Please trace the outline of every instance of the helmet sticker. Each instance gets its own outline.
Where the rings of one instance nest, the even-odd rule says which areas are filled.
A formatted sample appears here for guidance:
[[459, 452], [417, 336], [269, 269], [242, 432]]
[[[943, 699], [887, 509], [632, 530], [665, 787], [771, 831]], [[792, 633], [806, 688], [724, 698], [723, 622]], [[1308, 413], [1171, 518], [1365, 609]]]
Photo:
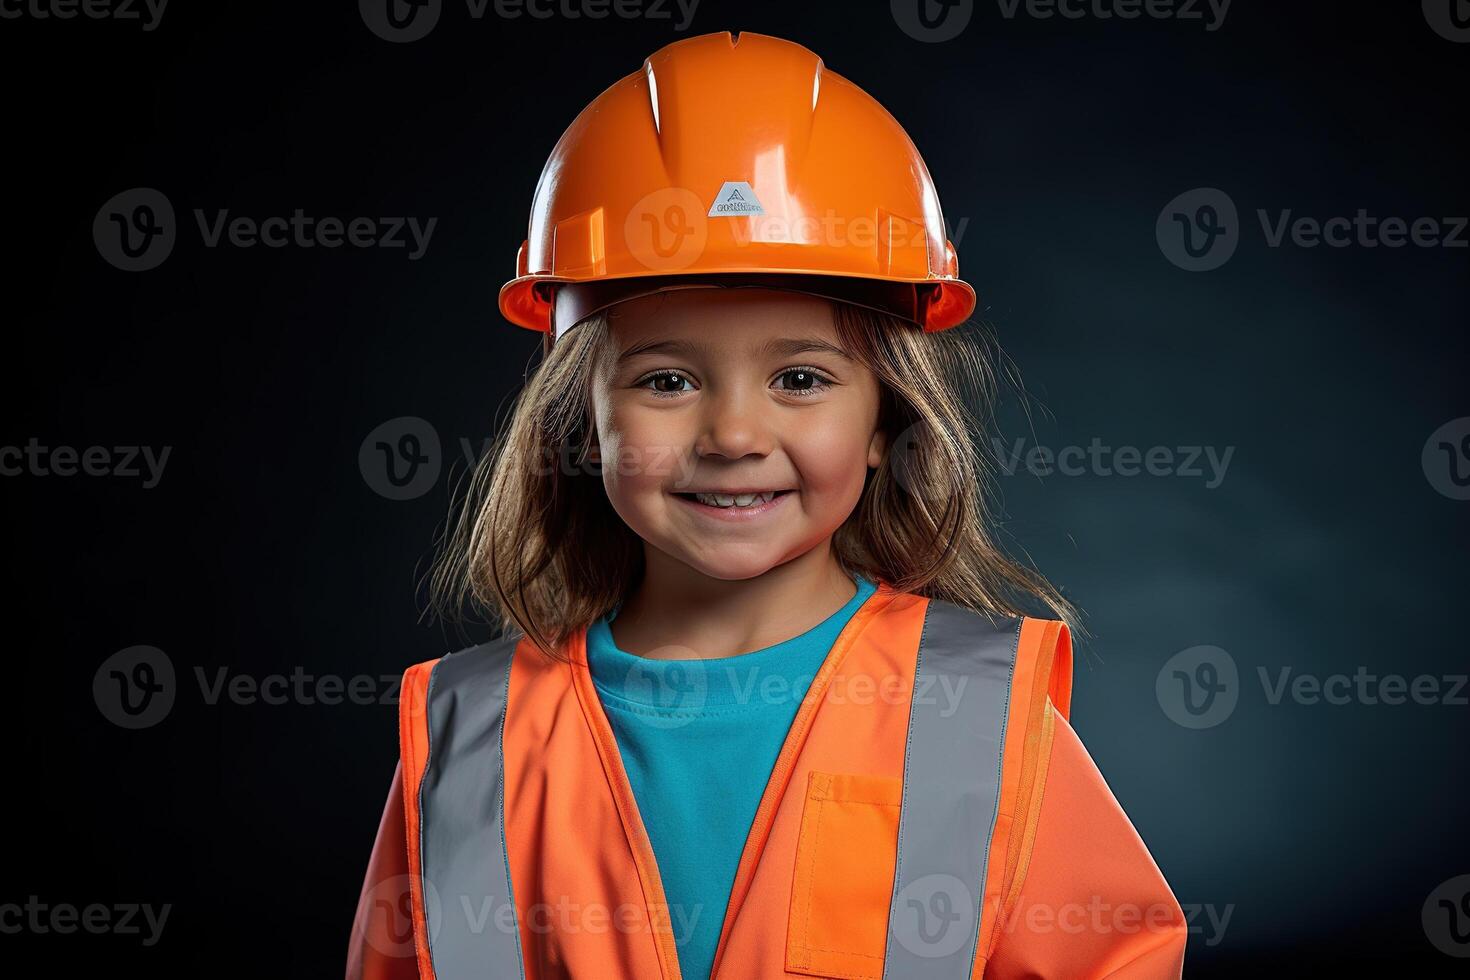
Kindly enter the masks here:
[[707, 217], [755, 215], [764, 215], [765, 211], [748, 181], [726, 181], [722, 186], [709, 211]]

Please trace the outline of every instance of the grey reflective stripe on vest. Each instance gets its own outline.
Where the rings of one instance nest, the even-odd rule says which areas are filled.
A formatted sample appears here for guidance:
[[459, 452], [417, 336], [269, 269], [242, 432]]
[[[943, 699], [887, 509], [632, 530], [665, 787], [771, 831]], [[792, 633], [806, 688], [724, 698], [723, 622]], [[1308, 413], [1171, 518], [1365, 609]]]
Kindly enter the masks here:
[[517, 640], [505, 638], [441, 658], [430, 674], [425, 713], [429, 736], [428, 758], [419, 792], [419, 841], [425, 910], [431, 960], [437, 980], [523, 977], [522, 964], [504, 834], [503, 733], [511, 659]]
[[973, 967], [989, 847], [998, 809], [1003, 742], [1011, 681], [1019, 639], [1020, 619], [1008, 619], [996, 624], [958, 605], [930, 600], [920, 641], [906, 747], [898, 846], [883, 976], [892, 980], [968, 980]]

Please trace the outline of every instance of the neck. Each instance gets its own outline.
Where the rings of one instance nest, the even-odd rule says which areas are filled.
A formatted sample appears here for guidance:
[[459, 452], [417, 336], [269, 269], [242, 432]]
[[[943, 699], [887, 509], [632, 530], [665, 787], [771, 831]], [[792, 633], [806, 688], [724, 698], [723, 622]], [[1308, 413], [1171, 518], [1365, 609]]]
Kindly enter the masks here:
[[855, 583], [841, 570], [831, 552], [830, 539], [800, 556], [749, 579], [725, 580], [708, 576], [645, 544], [645, 575], [636, 590], [625, 602], [610, 626], [615, 644], [624, 651], [655, 659], [702, 659], [733, 656], [758, 650], [797, 636], [818, 625], [853, 598]]

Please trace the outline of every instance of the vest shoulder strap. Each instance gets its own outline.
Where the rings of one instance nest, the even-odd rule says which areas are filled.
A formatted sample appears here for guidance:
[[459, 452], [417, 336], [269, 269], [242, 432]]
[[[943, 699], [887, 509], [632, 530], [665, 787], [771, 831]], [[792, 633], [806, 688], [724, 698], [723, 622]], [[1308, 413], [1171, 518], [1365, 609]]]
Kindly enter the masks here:
[[993, 618], [945, 601], [928, 600], [917, 657], [905, 756], [897, 851], [883, 977], [919, 980], [968, 980], [985, 956], [985, 936], [1010, 869], [1016, 805], [1027, 806], [1020, 784], [1034, 772], [1037, 737], [1049, 703], [1065, 715], [1070, 709], [1071, 655], [1069, 638], [1062, 624], [1020, 617]]
[[503, 735], [511, 666], [519, 640], [506, 637], [411, 667], [405, 672], [400, 699], [400, 746], [415, 939], [420, 976], [428, 980], [454, 980], [469, 976], [522, 977], [522, 960], [504, 834]]
[[883, 976], [916, 980], [968, 980], [975, 961], [990, 842], [1000, 798], [1002, 758], [1007, 712], [1022, 622], [1018, 617], [995, 620], [955, 604], [931, 598], [927, 603], [917, 656], [905, 755], [896, 862]]

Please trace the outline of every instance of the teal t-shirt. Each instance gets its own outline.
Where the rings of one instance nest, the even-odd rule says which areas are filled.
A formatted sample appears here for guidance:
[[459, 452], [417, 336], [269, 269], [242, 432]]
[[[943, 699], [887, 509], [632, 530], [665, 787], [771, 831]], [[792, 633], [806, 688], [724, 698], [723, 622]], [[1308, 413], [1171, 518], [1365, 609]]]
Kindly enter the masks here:
[[801, 701], [843, 627], [877, 587], [870, 581], [858, 576], [856, 594], [841, 609], [805, 633], [761, 650], [731, 657], [696, 660], [654, 660], [619, 650], [608, 627], [617, 610], [587, 629], [587, 650], [590, 672], [613, 732], [659, 867], [684, 980], [708, 980], [736, 870], [760, 800]]

